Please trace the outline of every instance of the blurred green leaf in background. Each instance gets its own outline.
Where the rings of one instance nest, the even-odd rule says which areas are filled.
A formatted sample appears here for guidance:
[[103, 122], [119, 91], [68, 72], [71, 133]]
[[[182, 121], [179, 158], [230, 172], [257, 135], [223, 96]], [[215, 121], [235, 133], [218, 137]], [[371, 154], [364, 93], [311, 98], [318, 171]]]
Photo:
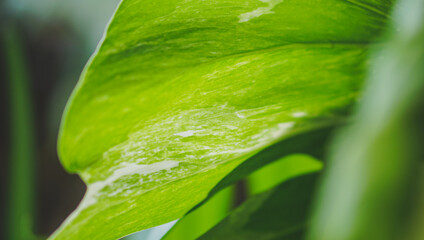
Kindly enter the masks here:
[[386, 35], [388, 41], [381, 45], [373, 55], [373, 63], [369, 71], [369, 78], [365, 92], [357, 111], [354, 124], [340, 133], [334, 140], [330, 163], [323, 184], [315, 215], [314, 224], [309, 239], [314, 240], [407, 239], [424, 239], [422, 232], [423, 225], [421, 208], [424, 203], [421, 195], [424, 188], [422, 177], [423, 173], [424, 113], [424, 0], [400, 0], [394, 14], [394, 30], [390, 29]]
[[78, 177], [67, 175], [58, 163], [56, 151], [57, 133], [60, 119], [66, 100], [74, 85], [82, 67], [100, 39], [106, 24], [118, 1], [114, 0], [108, 1], [79, 1], [41, 0], [37, 1], [11, 0], [0, 0], [0, 121], [0, 154], [3, 159], [0, 166], [1, 211], [5, 213], [2, 220], [0, 235], [0, 239], [31, 239], [38, 235], [47, 236], [53, 231], [76, 204], [85, 189]]

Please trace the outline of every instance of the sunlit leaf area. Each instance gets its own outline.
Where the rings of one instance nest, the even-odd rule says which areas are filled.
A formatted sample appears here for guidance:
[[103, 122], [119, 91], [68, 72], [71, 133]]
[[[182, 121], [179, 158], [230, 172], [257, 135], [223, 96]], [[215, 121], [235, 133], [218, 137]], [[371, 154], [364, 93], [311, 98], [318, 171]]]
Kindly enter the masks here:
[[424, 0], [61, 0], [1, 0], [0, 5], [0, 110], [1, 195], [2, 229], [0, 239], [15, 240], [161, 240], [424, 240]]

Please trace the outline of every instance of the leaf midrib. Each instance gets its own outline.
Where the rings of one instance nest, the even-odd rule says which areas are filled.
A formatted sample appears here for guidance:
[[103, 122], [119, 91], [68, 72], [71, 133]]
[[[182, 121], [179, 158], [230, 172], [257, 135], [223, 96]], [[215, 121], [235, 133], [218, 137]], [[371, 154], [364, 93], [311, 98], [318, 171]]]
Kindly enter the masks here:
[[356, 1], [357, 0], [345, 0], [345, 2], [346, 2], [361, 8], [367, 10], [384, 17], [388, 19], [390, 19], [390, 15], [389, 14], [378, 9], [370, 5]]
[[267, 52], [271, 50], [278, 50], [286, 48], [299, 48], [310, 47], [323, 48], [327, 47], [334, 48], [339, 47], [343, 48], [352, 47], [365, 47], [371, 44], [371, 40], [370, 42], [314, 42], [294, 43], [280, 44], [264, 48], [245, 51], [239, 52], [218, 57], [209, 61], [204, 62], [197, 65], [193, 65], [196, 67], [200, 65], [211, 63], [217, 61], [230, 57], [240, 57], [244, 56], [248, 54], [255, 54], [263, 52], [263, 53]]

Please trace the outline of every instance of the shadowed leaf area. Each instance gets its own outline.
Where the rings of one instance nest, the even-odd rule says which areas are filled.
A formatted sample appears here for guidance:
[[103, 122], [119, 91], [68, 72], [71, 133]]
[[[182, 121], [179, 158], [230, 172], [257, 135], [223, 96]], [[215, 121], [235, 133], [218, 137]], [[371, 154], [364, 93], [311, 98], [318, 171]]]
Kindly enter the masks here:
[[235, 210], [226, 218], [198, 239], [203, 240], [222, 239], [249, 240], [261, 239], [268, 240], [274, 239], [285, 240], [292, 240], [303, 239], [306, 228], [314, 191], [318, 177], [318, 173], [313, 173], [294, 178], [283, 183], [274, 188], [263, 193], [251, 196], [245, 203]]

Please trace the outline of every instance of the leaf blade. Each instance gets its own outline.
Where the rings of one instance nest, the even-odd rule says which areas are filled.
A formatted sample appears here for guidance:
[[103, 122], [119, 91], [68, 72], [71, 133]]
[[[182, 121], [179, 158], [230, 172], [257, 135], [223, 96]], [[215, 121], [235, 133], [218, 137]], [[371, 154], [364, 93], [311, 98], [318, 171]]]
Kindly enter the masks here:
[[[62, 163], [69, 171], [78, 173], [88, 185], [88, 190], [80, 207], [51, 238], [117, 238], [136, 231], [171, 221], [181, 216], [202, 199], [213, 186], [239, 164], [257, 152], [287, 137], [337, 122], [346, 115], [342, 113], [356, 98], [361, 84], [367, 51], [366, 46], [384, 26], [386, 18], [342, 1], [286, 1], [275, 6], [270, 13], [239, 23], [239, 15], [262, 7], [263, 3], [256, 1], [221, 1], [212, 3], [208, 1], [151, 1], [123, 0], [108, 29], [105, 39], [83, 74], [64, 115], [59, 145], [59, 151]], [[112, 222], [95, 227], [92, 223], [105, 218], [113, 218]], [[303, 19], [292, 13], [295, 8], [304, 10]], [[190, 196], [175, 192], [175, 188], [185, 192], [193, 187], [199, 188], [188, 192]], [[142, 216], [135, 220], [134, 212], [144, 208]], [[325, 6], [345, 11], [328, 13]], [[171, 211], [164, 211], [163, 206], [173, 207]], [[122, 225], [124, 219], [131, 219], [130, 223]], [[352, 27], [346, 32], [343, 24]], [[155, 206], [148, 199], [155, 199]]]

